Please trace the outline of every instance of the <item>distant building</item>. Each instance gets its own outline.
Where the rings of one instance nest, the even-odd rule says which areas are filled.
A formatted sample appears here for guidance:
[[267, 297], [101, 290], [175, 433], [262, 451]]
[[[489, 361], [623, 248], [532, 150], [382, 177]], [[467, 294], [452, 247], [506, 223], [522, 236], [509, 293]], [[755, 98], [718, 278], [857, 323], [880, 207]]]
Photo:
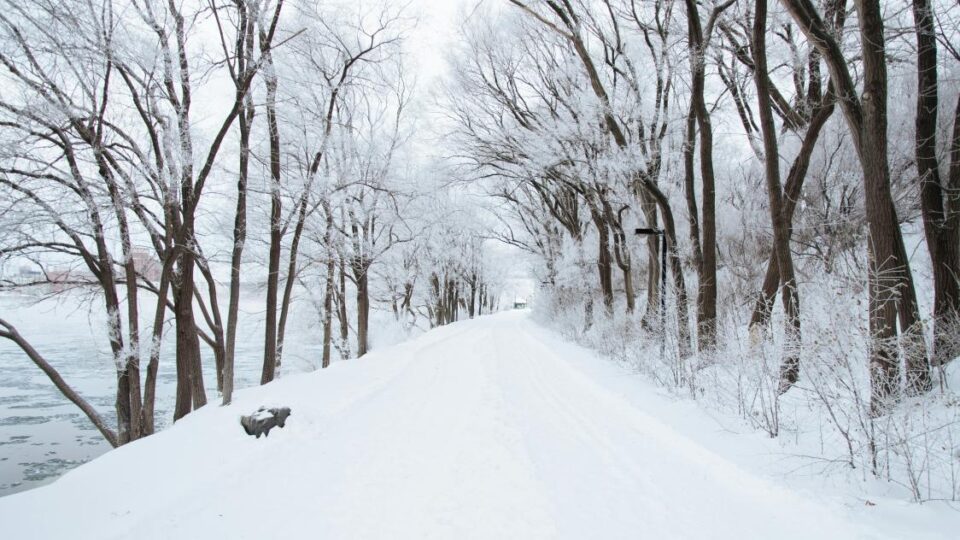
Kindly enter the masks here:
[[74, 280], [74, 276], [70, 269], [54, 269], [52, 270], [48, 270], [46, 274], [50, 284], [49, 286], [51, 291], [59, 293], [68, 290], [70, 287], [70, 282]]
[[18, 277], [20, 282], [35, 282], [40, 281], [43, 277], [43, 273], [37, 267], [24, 265], [19, 268]]
[[41, 282], [44, 278], [43, 274], [37, 267], [29, 265], [23, 265], [17, 268], [16, 272], [7, 272], [5, 273], [0, 270], [0, 276], [5, 285], [26, 285]]
[[135, 248], [131, 254], [136, 272], [145, 279], [155, 281], [159, 279], [162, 272], [162, 265], [147, 250], [139, 248]]

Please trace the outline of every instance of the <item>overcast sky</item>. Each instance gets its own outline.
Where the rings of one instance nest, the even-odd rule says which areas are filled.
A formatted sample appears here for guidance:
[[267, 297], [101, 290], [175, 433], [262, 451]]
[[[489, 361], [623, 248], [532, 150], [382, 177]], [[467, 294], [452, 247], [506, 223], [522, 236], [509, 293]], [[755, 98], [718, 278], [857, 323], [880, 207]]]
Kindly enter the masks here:
[[428, 85], [437, 77], [442, 77], [446, 67], [443, 55], [450, 46], [465, 14], [469, 13], [471, 7], [484, 0], [412, 0], [410, 7], [411, 14], [419, 18], [419, 23], [409, 40], [409, 49], [415, 57], [418, 83]]

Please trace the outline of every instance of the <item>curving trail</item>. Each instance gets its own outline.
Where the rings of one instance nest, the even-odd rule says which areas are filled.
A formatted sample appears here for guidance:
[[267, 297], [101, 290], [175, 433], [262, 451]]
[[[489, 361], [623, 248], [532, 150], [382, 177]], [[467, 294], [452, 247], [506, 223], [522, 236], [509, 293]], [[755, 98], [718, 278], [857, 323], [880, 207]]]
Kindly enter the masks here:
[[[234, 406], [199, 411], [165, 432], [110, 453], [70, 473], [50, 486], [0, 499], [0, 527], [4, 538], [418, 538], [883, 538], [881, 532], [839, 509], [809, 498], [720, 456], [610, 388], [609, 377], [630, 376], [613, 368], [594, 369], [597, 360], [518, 313], [507, 313], [440, 328], [405, 344], [376, 351], [362, 360], [338, 363], [324, 372], [288, 377], [265, 387], [241, 392]], [[289, 405], [294, 410], [286, 429], [273, 431], [268, 440], [245, 437], [235, 418], [261, 404]]]

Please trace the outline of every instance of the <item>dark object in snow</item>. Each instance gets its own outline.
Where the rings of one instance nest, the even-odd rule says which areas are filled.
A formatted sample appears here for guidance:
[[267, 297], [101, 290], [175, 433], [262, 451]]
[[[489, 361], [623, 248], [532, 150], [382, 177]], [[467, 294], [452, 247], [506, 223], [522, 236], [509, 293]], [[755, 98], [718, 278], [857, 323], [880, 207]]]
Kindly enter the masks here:
[[240, 422], [247, 434], [259, 438], [261, 434], [268, 437], [270, 429], [276, 426], [282, 428], [285, 426], [285, 422], [291, 413], [291, 409], [287, 407], [273, 408], [267, 409], [261, 406], [255, 413], [241, 417]]

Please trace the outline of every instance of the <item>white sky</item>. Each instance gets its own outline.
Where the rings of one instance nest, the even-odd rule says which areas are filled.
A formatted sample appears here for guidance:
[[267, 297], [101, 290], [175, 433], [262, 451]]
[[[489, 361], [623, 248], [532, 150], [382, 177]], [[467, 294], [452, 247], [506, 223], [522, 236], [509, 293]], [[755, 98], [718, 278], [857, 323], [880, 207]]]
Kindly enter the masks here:
[[490, 0], [412, 0], [409, 7], [410, 15], [419, 17], [419, 23], [408, 39], [408, 49], [414, 57], [418, 86], [427, 87], [438, 77], [442, 77], [446, 70], [446, 63], [443, 56], [454, 40], [461, 21], [478, 3]]

